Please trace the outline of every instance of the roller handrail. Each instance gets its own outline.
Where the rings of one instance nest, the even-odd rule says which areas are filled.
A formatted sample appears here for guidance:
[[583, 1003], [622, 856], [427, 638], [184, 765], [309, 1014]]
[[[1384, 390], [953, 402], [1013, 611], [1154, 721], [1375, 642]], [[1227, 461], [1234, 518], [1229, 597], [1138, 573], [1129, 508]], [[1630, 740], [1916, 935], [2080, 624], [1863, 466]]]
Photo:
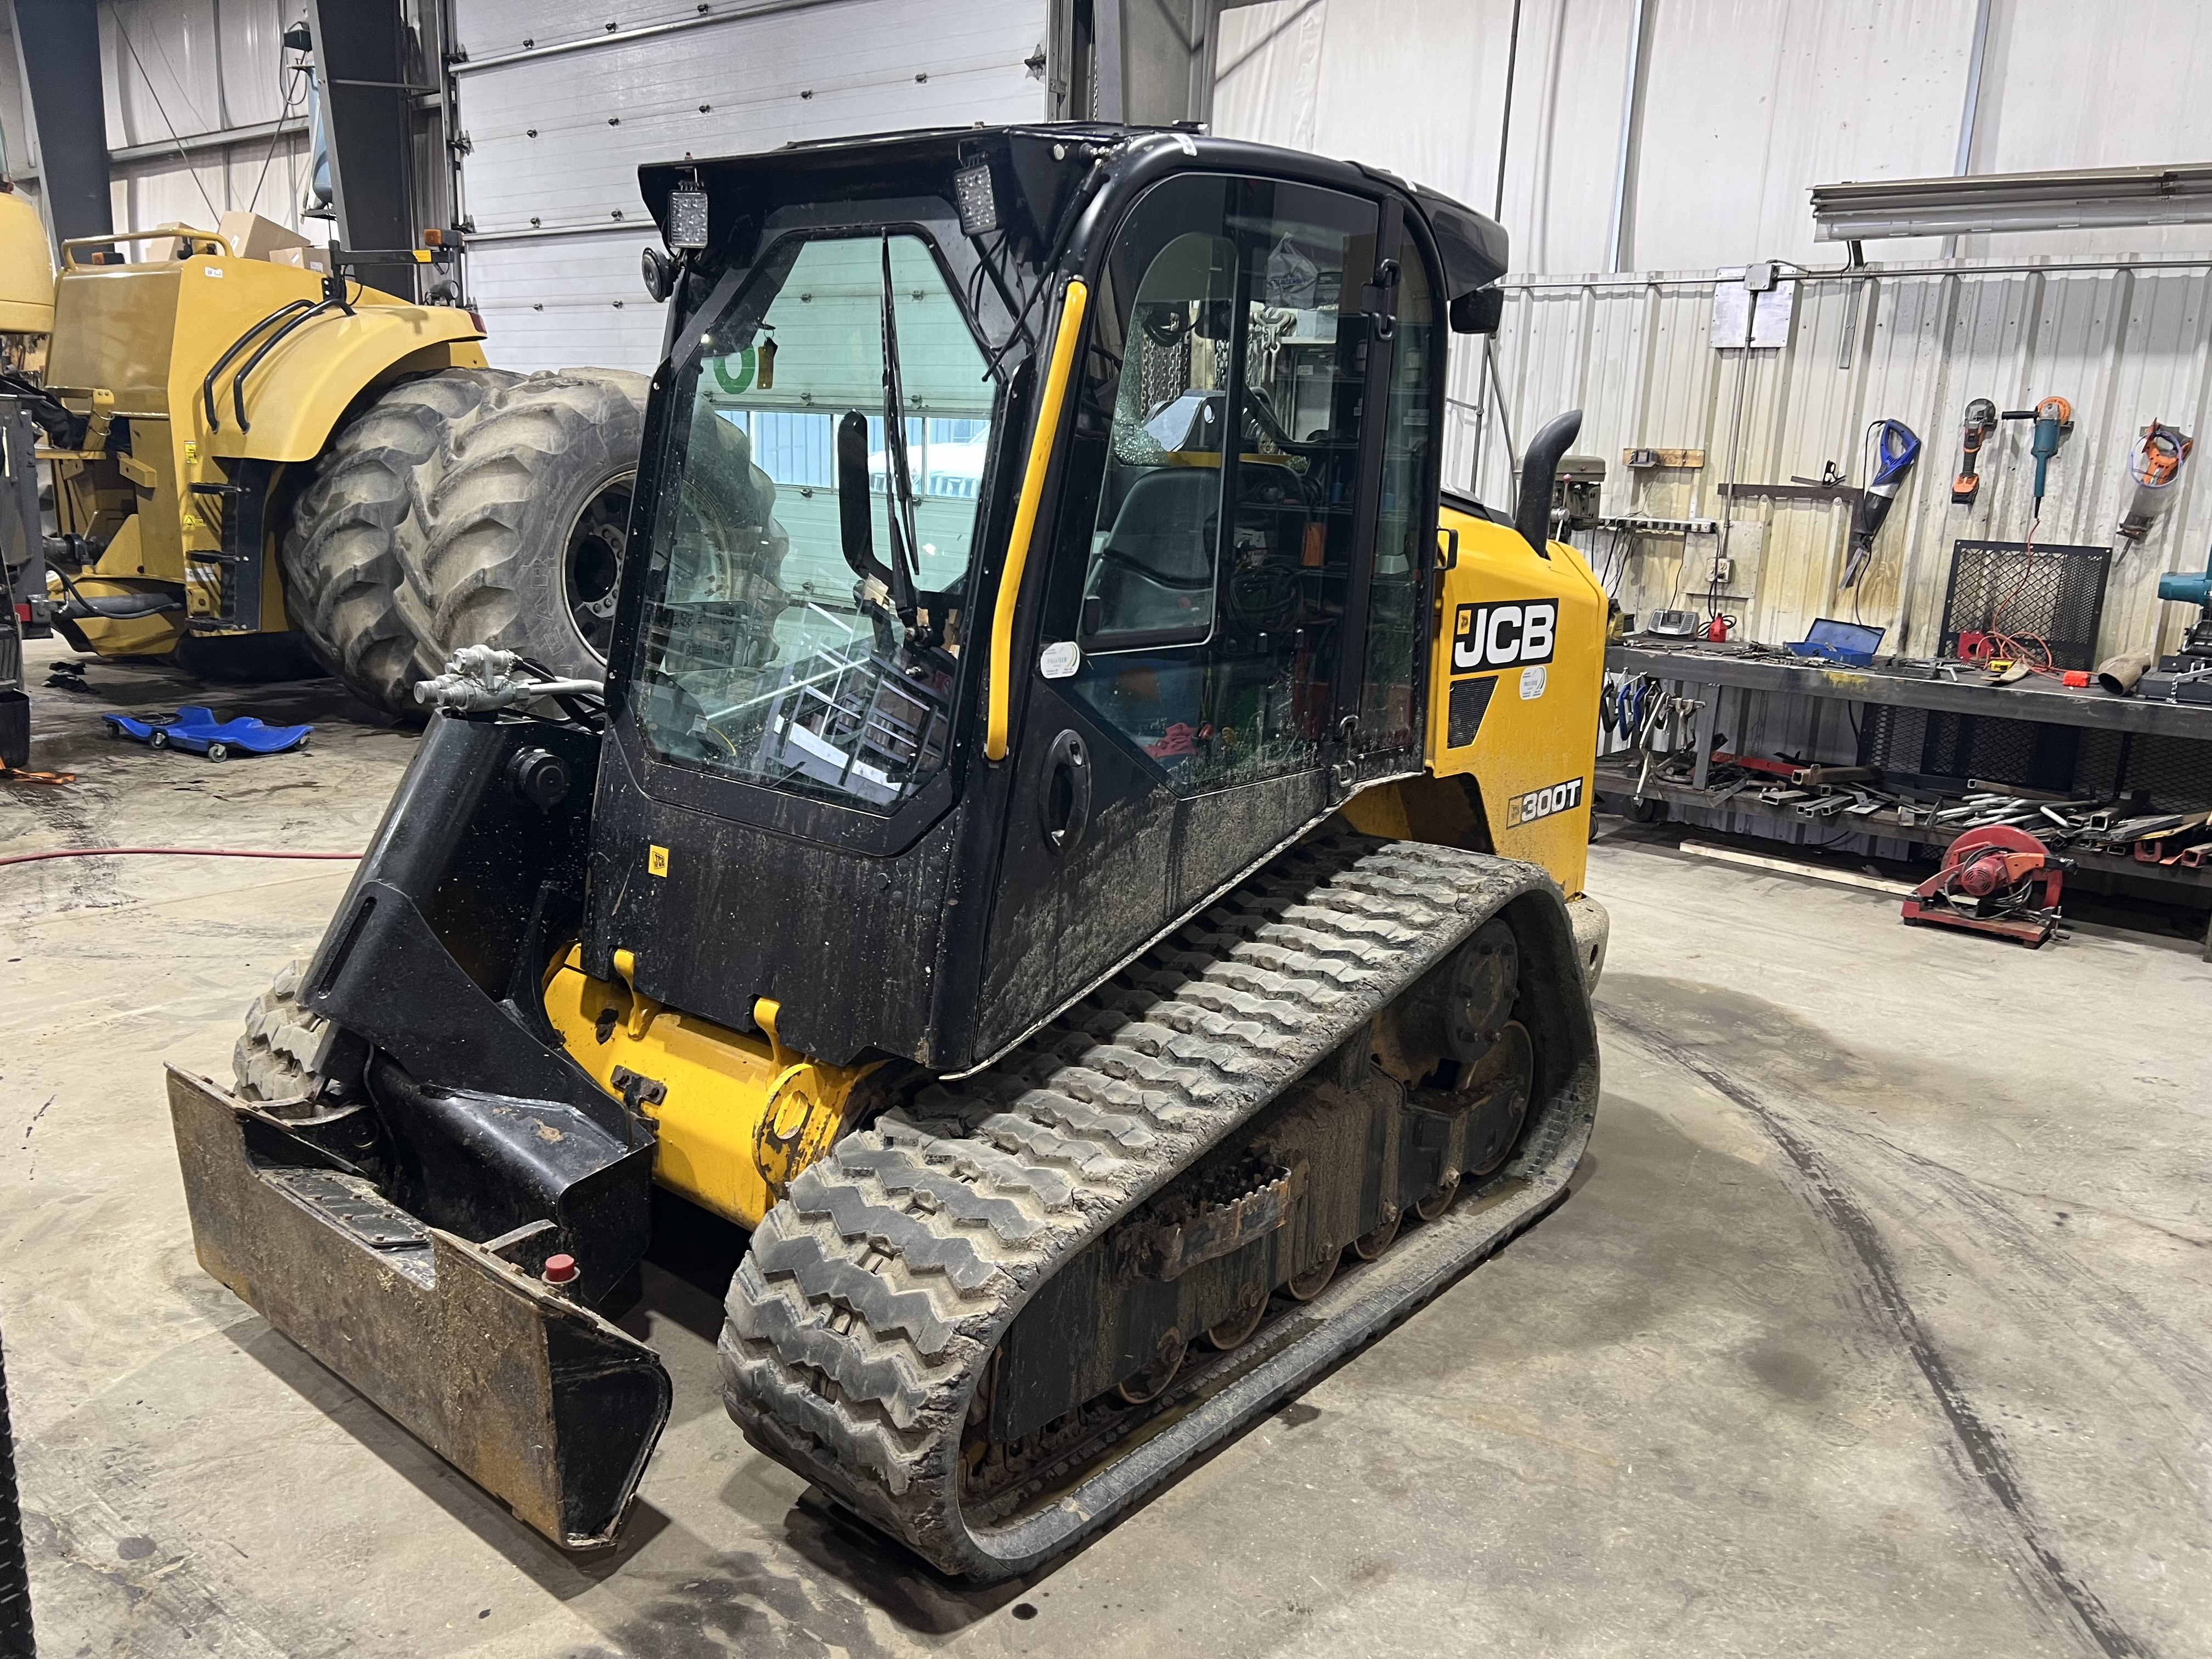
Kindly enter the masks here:
[[334, 295], [314, 303], [275, 330], [234, 374], [232, 381], [234, 410], [241, 433], [251, 431], [251, 423], [245, 409], [245, 386], [249, 375], [274, 349], [307, 320], [333, 307], [352, 316], [353, 305], [340, 295]]
[[319, 301], [296, 298], [249, 325], [215, 362], [203, 380], [203, 403], [210, 430], [220, 430], [220, 418], [215, 404], [214, 384], [220, 374], [262, 330], [279, 322], [294, 313], [314, 307]]
[[131, 242], [167, 240], [208, 244], [204, 249], [196, 246], [182, 257], [188, 258], [194, 252], [228, 255], [235, 252], [228, 240], [217, 233], [181, 226], [156, 230], [120, 233], [65, 239], [61, 245], [64, 269], [74, 270], [87, 268], [78, 264], [73, 254], [79, 249], [112, 246]]

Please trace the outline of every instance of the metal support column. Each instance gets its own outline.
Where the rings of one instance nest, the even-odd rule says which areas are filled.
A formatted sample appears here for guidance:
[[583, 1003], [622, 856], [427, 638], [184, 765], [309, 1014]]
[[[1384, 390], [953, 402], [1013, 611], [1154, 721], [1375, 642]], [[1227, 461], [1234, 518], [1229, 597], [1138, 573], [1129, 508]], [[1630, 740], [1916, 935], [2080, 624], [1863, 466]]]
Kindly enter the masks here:
[[1065, 83], [1055, 97], [1054, 112], [1074, 118], [1163, 125], [1211, 119], [1219, 17], [1225, 0], [1063, 0], [1053, 13], [1054, 50], [1060, 64], [1054, 82]]
[[111, 234], [113, 227], [100, 64], [98, 9], [84, 0], [14, 0], [15, 33], [21, 53], [38, 137], [41, 190], [53, 234], [58, 240]]
[[26, 1553], [14, 1462], [14, 1443], [9, 1424], [3, 1361], [0, 1359], [0, 1659], [33, 1659], [35, 1652], [27, 1570]]
[[1625, 270], [1629, 255], [1634, 183], [1646, 80], [1652, 0], [1637, 0], [1630, 38], [1608, 236], [1609, 271], [1617, 274]]
[[1718, 722], [1721, 686], [1701, 684], [1698, 689], [1703, 695], [1693, 740], [1697, 745], [1694, 762], [1693, 787], [1702, 791], [1708, 787], [1714, 734]]
[[1092, 118], [1100, 121], [1121, 122], [1127, 118], [1125, 88], [1124, 10], [1122, 0], [1092, 0], [1094, 71]]
[[[395, 250], [414, 247], [417, 237], [410, 189], [413, 148], [410, 93], [435, 87], [411, 88], [407, 80], [407, 37], [398, 0], [307, 0], [315, 62], [332, 173], [334, 201], [342, 244], [348, 248]], [[417, 298], [416, 264], [396, 262], [361, 265], [356, 272], [364, 283], [410, 301]]]
[[48, 633], [46, 569], [34, 453], [38, 433], [28, 410], [28, 399], [0, 395], [0, 768], [27, 769], [30, 752], [30, 717], [22, 641]]
[[[1973, 146], [1977, 133], [1980, 87], [1986, 62], [1993, 0], [1978, 0], [1965, 95], [1954, 170], [1955, 176], [1965, 177], [1971, 173]], [[1959, 256], [1960, 237], [1952, 234], [1944, 239], [1940, 257], [1947, 261]]]

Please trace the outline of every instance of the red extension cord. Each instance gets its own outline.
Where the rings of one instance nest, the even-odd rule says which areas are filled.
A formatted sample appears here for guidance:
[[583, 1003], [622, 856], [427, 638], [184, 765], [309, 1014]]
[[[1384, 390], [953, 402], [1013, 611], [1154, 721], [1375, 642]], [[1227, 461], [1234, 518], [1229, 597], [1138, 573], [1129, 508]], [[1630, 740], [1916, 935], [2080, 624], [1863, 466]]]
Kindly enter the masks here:
[[156, 847], [132, 847], [125, 848], [76, 848], [0, 855], [0, 866], [50, 860], [78, 857], [133, 855], [172, 855], [333, 860], [356, 860], [363, 854], [353, 852], [293, 851], [265, 851], [219, 848]]

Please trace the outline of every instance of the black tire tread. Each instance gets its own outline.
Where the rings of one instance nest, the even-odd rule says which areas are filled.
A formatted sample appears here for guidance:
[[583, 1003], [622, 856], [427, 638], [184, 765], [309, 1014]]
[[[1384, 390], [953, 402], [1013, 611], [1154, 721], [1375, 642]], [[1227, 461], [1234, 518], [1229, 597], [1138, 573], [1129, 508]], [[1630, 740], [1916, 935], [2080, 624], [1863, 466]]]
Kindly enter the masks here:
[[280, 552], [289, 614], [318, 659], [362, 698], [398, 717], [420, 716], [413, 684], [438, 672], [459, 646], [483, 642], [541, 657], [556, 672], [597, 676], [596, 660], [572, 635], [557, 565], [565, 550], [527, 530], [528, 503], [582, 466], [605, 470], [610, 444], [634, 451], [647, 381], [623, 370], [579, 369], [523, 376], [496, 369], [452, 368], [386, 387], [335, 434], [295, 502]]

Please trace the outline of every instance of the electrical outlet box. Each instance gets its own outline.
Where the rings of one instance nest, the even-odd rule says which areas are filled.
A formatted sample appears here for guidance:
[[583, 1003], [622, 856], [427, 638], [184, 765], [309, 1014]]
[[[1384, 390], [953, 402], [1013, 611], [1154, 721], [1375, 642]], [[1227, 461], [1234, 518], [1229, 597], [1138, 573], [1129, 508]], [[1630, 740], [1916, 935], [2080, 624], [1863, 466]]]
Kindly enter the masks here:
[[1723, 554], [1718, 530], [1693, 532], [1686, 537], [1677, 591], [1684, 602], [1706, 607], [1708, 600], [1725, 601], [1740, 608], [1749, 605], [1756, 593], [1768, 526], [1762, 521], [1738, 519], [1729, 524], [1726, 554]]
[[1638, 447], [1623, 450], [1623, 465], [1637, 469], [1648, 468], [1694, 470], [1704, 468], [1706, 453], [1702, 448], [1668, 448], [1648, 447]]

